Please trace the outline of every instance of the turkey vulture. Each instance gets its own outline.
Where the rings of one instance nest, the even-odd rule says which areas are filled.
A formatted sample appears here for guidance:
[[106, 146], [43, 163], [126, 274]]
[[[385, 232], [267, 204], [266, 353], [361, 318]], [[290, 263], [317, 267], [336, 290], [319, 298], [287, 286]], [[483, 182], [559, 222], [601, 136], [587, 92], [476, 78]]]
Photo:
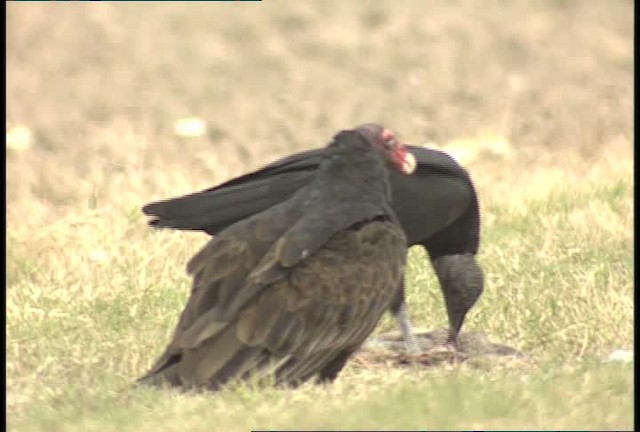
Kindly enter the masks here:
[[[483, 274], [475, 258], [479, 245], [479, 208], [476, 193], [468, 173], [447, 154], [436, 150], [413, 146], [406, 146], [417, 159], [417, 171], [409, 177], [390, 169], [389, 178], [392, 191], [392, 206], [406, 234], [409, 246], [418, 245], [425, 247], [437, 275], [444, 298], [449, 321], [449, 343], [454, 346], [466, 315], [483, 291]], [[270, 164], [261, 169], [233, 179], [215, 187], [181, 197], [150, 203], [143, 207], [143, 212], [152, 217], [149, 224], [155, 227], [188, 230], [200, 230], [214, 235], [230, 225], [287, 199], [312, 180], [326, 149], [321, 148], [295, 154]], [[403, 285], [389, 308], [396, 317], [408, 348], [415, 351], [417, 344], [412, 334], [405, 303]]]
[[320, 381], [333, 380], [353, 353], [373, 330], [399, 289], [406, 259], [407, 245], [406, 237], [391, 207], [387, 165], [406, 176], [415, 170], [415, 159], [389, 130], [373, 123], [338, 133], [326, 149], [312, 179], [290, 198], [228, 227], [220, 232], [189, 261], [186, 271], [193, 276], [192, 293], [181, 316], [171, 343], [149, 373], [139, 380], [144, 383], [216, 390], [232, 380], [273, 379], [274, 383], [294, 386], [316, 376]]

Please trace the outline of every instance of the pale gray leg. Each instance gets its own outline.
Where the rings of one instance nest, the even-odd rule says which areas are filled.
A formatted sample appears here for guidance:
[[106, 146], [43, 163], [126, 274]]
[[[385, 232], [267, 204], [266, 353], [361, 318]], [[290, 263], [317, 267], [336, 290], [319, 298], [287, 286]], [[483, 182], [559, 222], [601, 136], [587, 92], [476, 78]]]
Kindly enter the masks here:
[[415, 354], [420, 352], [421, 350], [419, 346], [418, 341], [413, 331], [409, 316], [405, 302], [402, 302], [395, 315], [401, 333], [404, 341], [407, 352]]

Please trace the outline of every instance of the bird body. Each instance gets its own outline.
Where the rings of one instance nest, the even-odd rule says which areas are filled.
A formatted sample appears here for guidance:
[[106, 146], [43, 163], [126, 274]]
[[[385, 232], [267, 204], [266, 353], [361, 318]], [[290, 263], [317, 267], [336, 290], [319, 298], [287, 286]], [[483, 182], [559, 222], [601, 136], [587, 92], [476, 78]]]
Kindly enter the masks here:
[[180, 318], [171, 343], [147, 375], [139, 380], [145, 383], [215, 390], [234, 380], [273, 379], [276, 384], [296, 385], [316, 376], [321, 380], [334, 379], [349, 357], [373, 330], [395, 296], [401, 281], [406, 258], [407, 241], [390, 206], [390, 190], [381, 150], [375, 144], [386, 130], [368, 125], [339, 133], [328, 148], [313, 179], [290, 198], [225, 228], [190, 260], [186, 269], [193, 278], [192, 293]]
[[[420, 245], [426, 249], [440, 283], [449, 319], [451, 343], [455, 343], [467, 313], [481, 295], [483, 288], [483, 273], [476, 260], [480, 238], [480, 218], [478, 200], [469, 174], [446, 153], [422, 147], [406, 146], [417, 160], [416, 171], [409, 177], [393, 169], [388, 170], [392, 207], [406, 235], [409, 246]], [[143, 207], [143, 213], [152, 216], [150, 223], [153, 227], [204, 231], [214, 236], [230, 225], [287, 200], [313, 179], [326, 150], [321, 148], [295, 154], [272, 163], [258, 170], [235, 178], [212, 188], [180, 197], [150, 203]], [[395, 315], [409, 348], [415, 346], [404, 295], [403, 282], [390, 306], [390, 311]]]

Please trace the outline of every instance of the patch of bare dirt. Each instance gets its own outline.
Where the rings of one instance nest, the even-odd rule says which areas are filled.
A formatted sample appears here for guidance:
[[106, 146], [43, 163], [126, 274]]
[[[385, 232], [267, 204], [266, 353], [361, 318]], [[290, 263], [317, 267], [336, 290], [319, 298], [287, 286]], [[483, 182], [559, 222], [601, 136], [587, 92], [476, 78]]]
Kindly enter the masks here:
[[481, 332], [461, 332], [457, 349], [447, 345], [447, 329], [437, 329], [432, 331], [420, 330], [415, 332], [422, 352], [416, 353], [410, 353], [406, 351], [400, 332], [391, 332], [371, 337], [354, 357], [353, 361], [361, 367], [372, 368], [383, 366], [388, 367], [428, 367], [466, 363], [472, 367], [485, 368], [518, 366], [529, 363], [531, 359], [524, 353], [514, 348], [491, 341], [487, 335]]

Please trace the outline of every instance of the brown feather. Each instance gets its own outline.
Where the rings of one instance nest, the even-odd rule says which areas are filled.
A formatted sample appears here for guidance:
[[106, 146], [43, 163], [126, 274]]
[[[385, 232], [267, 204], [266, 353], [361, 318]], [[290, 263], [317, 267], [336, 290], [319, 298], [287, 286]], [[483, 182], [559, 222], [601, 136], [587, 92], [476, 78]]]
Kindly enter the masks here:
[[[218, 292], [217, 300], [224, 303], [232, 289], [236, 295], [247, 289], [246, 283], [235, 287], [228, 284], [229, 275], [250, 267], [251, 263], [244, 262], [222, 272], [227, 276], [224, 285], [218, 274], [210, 270], [243, 261], [229, 257], [249, 257], [236, 242], [219, 242], [218, 248], [205, 247], [190, 263], [195, 271], [208, 276], [209, 280], [201, 277], [184, 311], [170, 347], [149, 375], [164, 374], [170, 383], [178, 377], [181, 386], [218, 388], [233, 378], [244, 376], [261, 362], [266, 364], [288, 358], [274, 373], [277, 382], [293, 385], [308, 379], [329, 365], [340, 353], [356, 349], [373, 329], [388, 306], [402, 275], [407, 242], [400, 228], [390, 221], [374, 221], [355, 231], [346, 231], [331, 238], [324, 247], [293, 268], [279, 268], [280, 279], [264, 287], [228, 322], [224, 321], [227, 314], [211, 301], [210, 291]], [[177, 370], [173, 365], [164, 371], [167, 360], [176, 354], [181, 356]]]

